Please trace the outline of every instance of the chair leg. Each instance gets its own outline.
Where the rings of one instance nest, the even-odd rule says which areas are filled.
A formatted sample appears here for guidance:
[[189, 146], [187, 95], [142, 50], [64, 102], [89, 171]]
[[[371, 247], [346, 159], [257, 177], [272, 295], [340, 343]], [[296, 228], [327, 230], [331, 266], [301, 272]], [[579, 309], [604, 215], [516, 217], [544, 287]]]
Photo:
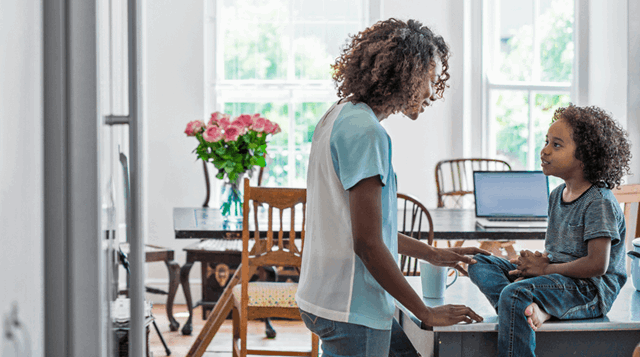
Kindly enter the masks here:
[[448, 240], [447, 242], [449, 247], [460, 247], [464, 244], [464, 240], [454, 241]]
[[154, 318], [152, 322], [152, 323], [164, 347], [166, 355], [169, 356], [171, 355], [171, 351], [168, 347], [159, 329], [155, 320]]
[[[247, 355], [247, 347], [248, 321], [246, 317], [246, 316], [239, 316], [239, 327], [240, 349], [240, 357], [246, 357]], [[240, 311], [239, 314], [240, 315]]]
[[494, 255], [500, 257], [504, 256], [503, 255], [499, 245], [502, 244], [498, 241], [481, 241], [480, 244], [479, 248], [486, 250], [490, 252]]
[[318, 357], [319, 353], [319, 338], [315, 333], [311, 333], [312, 337], [312, 343], [311, 356], [314, 357]]
[[514, 243], [516, 243], [512, 241], [508, 241], [503, 244], [503, 248], [505, 251], [507, 255], [508, 259], [512, 259], [517, 258], [518, 254], [513, 246]]
[[265, 325], [265, 331], [266, 337], [270, 339], [274, 339], [276, 337], [277, 333], [273, 326], [272, 326], [270, 318], [266, 318], [264, 319]]
[[240, 321], [238, 312], [237, 308], [234, 307], [232, 311], [232, 356], [234, 357], [238, 357], [237, 350], [238, 345], [237, 343], [240, 337]]

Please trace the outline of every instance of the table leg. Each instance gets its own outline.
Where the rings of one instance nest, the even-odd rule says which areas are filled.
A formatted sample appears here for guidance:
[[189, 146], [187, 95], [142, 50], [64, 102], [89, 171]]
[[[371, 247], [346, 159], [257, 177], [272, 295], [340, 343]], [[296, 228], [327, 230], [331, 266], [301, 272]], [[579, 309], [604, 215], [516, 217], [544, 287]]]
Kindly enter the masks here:
[[194, 262], [187, 262], [180, 270], [180, 279], [182, 287], [186, 300], [189, 316], [187, 321], [182, 329], [182, 335], [191, 335], [192, 330], [192, 326], [193, 308], [191, 295], [189, 281], [189, 274]]
[[173, 260], [165, 261], [168, 270], [169, 276], [169, 290], [166, 305], [166, 310], [168, 319], [170, 323], [170, 331], [177, 331], [180, 325], [176, 320], [173, 315], [173, 305], [176, 293], [180, 284], [179, 276], [180, 274], [180, 267], [178, 263]]

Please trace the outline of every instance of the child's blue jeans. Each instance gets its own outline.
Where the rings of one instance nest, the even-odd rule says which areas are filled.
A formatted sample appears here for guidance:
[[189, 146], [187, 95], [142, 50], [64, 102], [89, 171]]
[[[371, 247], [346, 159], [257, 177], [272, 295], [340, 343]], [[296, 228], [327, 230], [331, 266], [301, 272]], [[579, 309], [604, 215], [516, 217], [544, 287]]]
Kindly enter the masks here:
[[392, 330], [381, 330], [369, 328], [365, 326], [341, 322], [325, 319], [304, 311], [300, 310], [302, 319], [307, 327], [321, 339], [322, 357], [345, 356], [378, 357], [390, 357], [419, 356], [417, 352], [400, 326], [394, 318]]
[[581, 319], [598, 317], [602, 315], [595, 285], [586, 280], [570, 278], [559, 274], [553, 274], [529, 278], [516, 282], [517, 277], [507, 273], [518, 268], [504, 258], [479, 254], [473, 257], [478, 263], [468, 265], [468, 273], [472, 281], [488, 299], [497, 312], [499, 324], [498, 343], [499, 356], [535, 356], [535, 333], [528, 323], [524, 312], [527, 306], [534, 302], [551, 316], [560, 319]]

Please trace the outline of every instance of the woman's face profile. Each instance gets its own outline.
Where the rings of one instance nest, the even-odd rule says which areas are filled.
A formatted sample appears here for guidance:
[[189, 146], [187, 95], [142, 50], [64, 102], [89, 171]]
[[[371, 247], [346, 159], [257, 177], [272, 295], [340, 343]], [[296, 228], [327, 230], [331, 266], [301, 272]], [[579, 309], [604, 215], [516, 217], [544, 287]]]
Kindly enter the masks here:
[[419, 109], [420, 110], [412, 110], [403, 108], [402, 113], [406, 116], [415, 121], [421, 113], [424, 112], [425, 107], [429, 106], [432, 100], [431, 98], [435, 92], [435, 85], [440, 77], [442, 70], [442, 65], [440, 61], [435, 61], [435, 65], [430, 66], [430, 70], [428, 74], [427, 84], [422, 95], [423, 100]]

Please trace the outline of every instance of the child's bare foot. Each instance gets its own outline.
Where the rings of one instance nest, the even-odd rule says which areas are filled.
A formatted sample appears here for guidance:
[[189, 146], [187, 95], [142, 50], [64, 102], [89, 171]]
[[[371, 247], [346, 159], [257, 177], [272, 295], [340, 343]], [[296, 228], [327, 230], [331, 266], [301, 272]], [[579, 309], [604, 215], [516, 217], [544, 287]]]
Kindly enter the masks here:
[[550, 319], [551, 316], [543, 310], [534, 302], [526, 308], [524, 312], [525, 316], [527, 316], [527, 320], [532, 329], [535, 331], [546, 321]]

